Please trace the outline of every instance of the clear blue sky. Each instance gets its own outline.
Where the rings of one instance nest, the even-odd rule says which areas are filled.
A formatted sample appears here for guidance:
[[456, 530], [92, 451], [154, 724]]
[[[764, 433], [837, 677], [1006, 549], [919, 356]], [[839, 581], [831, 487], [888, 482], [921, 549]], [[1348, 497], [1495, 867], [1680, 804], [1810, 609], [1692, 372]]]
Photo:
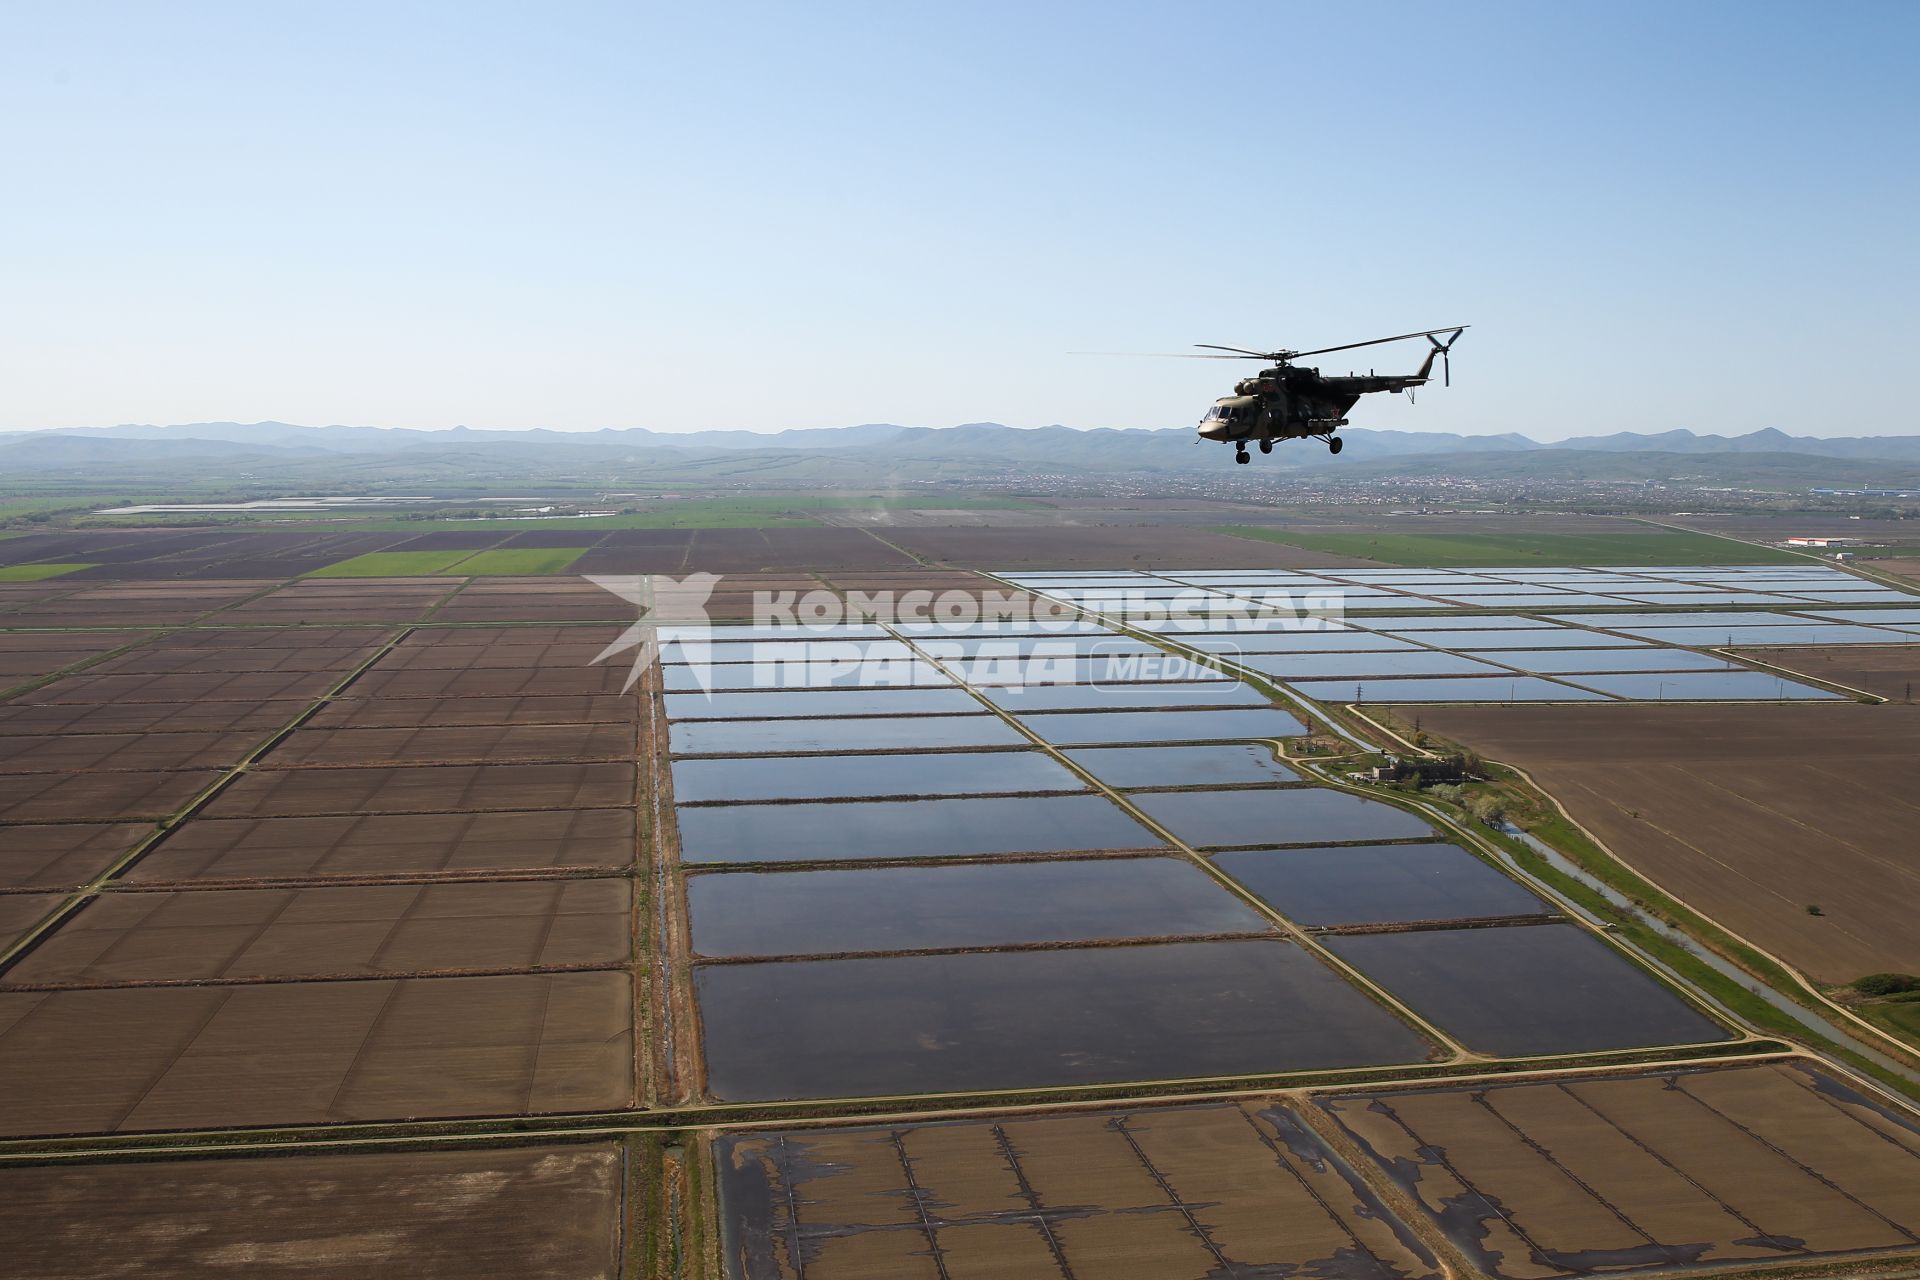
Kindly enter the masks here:
[[1358, 410], [1355, 425], [1562, 436], [1620, 429], [1886, 434], [1912, 431], [1915, 350], [1919, 6], [1911, 3], [1214, 3], [352, 4], [62, 3], [0, 2], [0, 139], [8, 178], [0, 210], [0, 428], [257, 418], [432, 427], [797, 427], [872, 421], [1153, 426], [1190, 424], [1238, 365], [1068, 356], [1076, 348], [1176, 351], [1193, 342], [1309, 346], [1466, 321], [1453, 389]]

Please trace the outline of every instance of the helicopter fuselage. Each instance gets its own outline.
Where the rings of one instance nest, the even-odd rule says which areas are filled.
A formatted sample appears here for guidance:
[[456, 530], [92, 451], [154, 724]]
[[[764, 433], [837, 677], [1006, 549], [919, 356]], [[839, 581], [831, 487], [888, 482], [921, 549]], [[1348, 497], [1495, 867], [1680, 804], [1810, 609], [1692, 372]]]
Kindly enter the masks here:
[[1361, 395], [1379, 391], [1398, 392], [1427, 382], [1426, 374], [1322, 376], [1316, 369], [1280, 365], [1238, 382], [1233, 396], [1219, 398], [1197, 426], [1201, 438], [1240, 446], [1243, 442], [1329, 436], [1347, 422], [1346, 414]]

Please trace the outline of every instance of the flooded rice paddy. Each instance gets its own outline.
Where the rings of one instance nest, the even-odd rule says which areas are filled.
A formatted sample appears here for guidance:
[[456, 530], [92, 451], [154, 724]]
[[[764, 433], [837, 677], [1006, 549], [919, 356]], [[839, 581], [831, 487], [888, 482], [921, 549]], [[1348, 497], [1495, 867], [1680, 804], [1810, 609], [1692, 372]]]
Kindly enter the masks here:
[[1321, 702], [1389, 704], [1403, 702], [1482, 702], [1486, 703], [1601, 700], [1605, 695], [1529, 675], [1505, 675], [1479, 678], [1417, 678], [1365, 681], [1300, 681], [1289, 686], [1302, 695]]
[[805, 753], [934, 749], [946, 747], [1025, 747], [1029, 741], [998, 717], [986, 714], [931, 717], [853, 717], [827, 720], [711, 721], [682, 721], [671, 724], [668, 738], [674, 755], [755, 755], [786, 752]]
[[1418, 634], [1421, 642], [1447, 649], [1468, 652], [1510, 649], [1596, 649], [1634, 646], [1640, 641], [1579, 628], [1545, 629], [1485, 629], [1456, 632], [1426, 632]]
[[1248, 668], [1287, 682], [1318, 677], [1460, 676], [1492, 674], [1499, 671], [1498, 667], [1450, 653], [1412, 649], [1404, 652], [1291, 655], [1249, 655], [1239, 661]]
[[1135, 795], [1132, 799], [1139, 809], [1191, 847], [1222, 847], [1417, 839], [1431, 835], [1431, 829], [1422, 818], [1378, 801], [1325, 788], [1282, 788], [1257, 790], [1190, 791]]
[[1471, 1049], [1506, 1057], [1550, 1055], [1725, 1040], [1726, 1032], [1598, 938], [1573, 924], [1341, 935], [1324, 939], [1329, 949]]
[[1541, 674], [1629, 672], [1715, 671], [1736, 669], [1734, 663], [1691, 650], [1654, 646], [1602, 649], [1510, 650], [1488, 654], [1491, 661]]
[[1222, 634], [1171, 632], [1166, 638], [1175, 643], [1203, 652], [1222, 654], [1242, 653], [1277, 654], [1386, 652], [1419, 652], [1417, 646], [1393, 636], [1357, 630], [1294, 632], [1272, 631], [1231, 632]]
[[1163, 847], [1160, 839], [1102, 796], [1060, 796], [935, 799], [894, 801], [694, 806], [678, 813], [683, 861], [691, 863], [821, 861], [1149, 848]]
[[1118, 789], [1299, 782], [1300, 775], [1277, 760], [1271, 747], [1260, 743], [1247, 744], [1083, 749], [1067, 752], [1068, 757], [1102, 783]]
[[1705, 699], [1786, 701], [1791, 700], [1838, 700], [1844, 695], [1765, 672], [1745, 668], [1715, 672], [1682, 672], [1662, 674], [1606, 674], [1569, 676], [1574, 683], [1617, 697], [1651, 701], [1664, 700], [1684, 701]]
[[722, 719], [762, 719], [902, 715], [978, 714], [983, 710], [979, 702], [962, 688], [876, 688], [786, 691], [739, 691], [704, 693], [670, 693], [664, 699], [666, 714], [673, 720]]
[[1060, 746], [1217, 741], [1254, 738], [1269, 739], [1296, 736], [1305, 731], [1298, 719], [1276, 708], [1238, 710], [1184, 710], [1157, 712], [1057, 713], [1021, 714], [1022, 724], [1049, 742]]
[[697, 971], [710, 1094], [724, 1101], [865, 1096], [1267, 1073], [1421, 1061], [1430, 1049], [1422, 1037], [1294, 945], [1280, 941], [1218, 941], [1013, 952], [700, 966]]
[[745, 757], [681, 759], [671, 767], [676, 802], [943, 796], [1084, 791], [1086, 783], [1044, 752], [1012, 750], [950, 753], [928, 752], [872, 757], [818, 755], [761, 758]]
[[704, 957], [829, 955], [869, 951], [928, 950], [1264, 931], [1269, 922], [1189, 861], [1169, 856], [957, 865], [706, 874], [690, 877], [687, 887], [695, 953]]
[[696, 664], [662, 667], [663, 687], [670, 692], [692, 692], [710, 690], [791, 689], [937, 686], [953, 684], [951, 678], [935, 667], [917, 659], [899, 658], [868, 661], [768, 663], [744, 662], [708, 665]]
[[1010, 712], [1047, 711], [1080, 711], [1192, 707], [1266, 707], [1268, 699], [1253, 687], [1225, 678], [1216, 678], [1190, 683], [1115, 684], [1111, 683], [988, 688], [981, 691], [990, 702]]
[[1555, 908], [1518, 883], [1457, 845], [1421, 843], [1229, 852], [1213, 855], [1214, 864], [1282, 915], [1308, 927], [1402, 923], [1524, 915], [1551, 911]]

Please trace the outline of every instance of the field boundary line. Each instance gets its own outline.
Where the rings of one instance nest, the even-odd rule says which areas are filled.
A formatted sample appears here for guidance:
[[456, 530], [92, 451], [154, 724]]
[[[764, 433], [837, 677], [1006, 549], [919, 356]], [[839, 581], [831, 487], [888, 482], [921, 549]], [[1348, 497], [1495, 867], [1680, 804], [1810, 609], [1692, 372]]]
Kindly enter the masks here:
[[[0, 1166], [275, 1153], [348, 1148], [434, 1147], [485, 1143], [508, 1145], [648, 1133], [723, 1132], [883, 1126], [1012, 1115], [1040, 1115], [1281, 1098], [1294, 1100], [1352, 1093], [1456, 1088], [1481, 1083], [1528, 1083], [1569, 1077], [1612, 1076], [1808, 1060], [1831, 1072], [1833, 1066], [1800, 1046], [1784, 1046], [1764, 1051], [1524, 1068], [1462, 1071], [1410, 1079], [1388, 1073], [1376, 1079], [1329, 1083], [1229, 1084], [1219, 1088], [1188, 1091], [1115, 1092], [1093, 1097], [1031, 1097], [1054, 1089], [1023, 1090], [1004, 1100], [994, 1095], [970, 1095], [966, 1105], [941, 1108], [925, 1106], [794, 1115], [756, 1114], [758, 1109], [790, 1104], [698, 1104], [682, 1108], [524, 1117], [495, 1115], [476, 1119], [360, 1121], [287, 1126], [0, 1139]], [[1350, 1074], [1343, 1069], [1301, 1074]], [[1371, 1068], [1386, 1073], [1405, 1068]]]

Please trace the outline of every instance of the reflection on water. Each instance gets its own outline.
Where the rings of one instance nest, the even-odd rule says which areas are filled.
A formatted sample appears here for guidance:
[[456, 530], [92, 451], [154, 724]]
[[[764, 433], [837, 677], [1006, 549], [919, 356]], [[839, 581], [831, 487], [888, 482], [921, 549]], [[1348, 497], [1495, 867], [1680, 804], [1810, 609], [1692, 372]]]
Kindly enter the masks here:
[[1205, 706], [1228, 707], [1262, 707], [1268, 700], [1249, 685], [1224, 679], [1213, 679], [1197, 683], [1095, 684], [986, 688], [981, 691], [992, 702], [1010, 712], [1100, 710]]
[[1164, 847], [1160, 840], [1104, 797], [1084, 795], [855, 802], [822, 804], [692, 806], [677, 813], [684, 862], [738, 862], [897, 858]]
[[1421, 678], [1364, 681], [1346, 680], [1301, 681], [1290, 685], [1298, 693], [1321, 702], [1387, 704], [1406, 702], [1458, 702], [1491, 703], [1548, 701], [1568, 702], [1604, 700], [1602, 695], [1535, 676], [1503, 675], [1487, 677]]
[[1620, 697], [1644, 700], [1830, 700], [1844, 697], [1839, 694], [1758, 670], [1741, 669], [1722, 672], [1688, 672], [1661, 674], [1583, 675], [1572, 678], [1575, 683]]
[[1327, 937], [1324, 941], [1331, 950], [1471, 1049], [1503, 1056], [1530, 1056], [1724, 1040], [1727, 1033], [1593, 935], [1573, 925], [1545, 925]]
[[1287, 788], [1269, 790], [1199, 791], [1136, 795], [1130, 799], [1144, 812], [1190, 846], [1205, 847], [1311, 844], [1428, 837], [1434, 830], [1418, 816], [1375, 800], [1325, 788]]
[[1485, 674], [1499, 670], [1487, 664], [1452, 654], [1415, 649], [1403, 652], [1324, 654], [1255, 655], [1243, 659], [1243, 666], [1283, 680], [1317, 677], [1443, 676]]
[[1025, 747], [1030, 742], [1001, 719], [984, 712], [973, 716], [905, 717], [880, 717], [804, 720], [675, 722], [669, 728], [670, 749], [675, 755], [902, 750], [948, 747], [994, 746]]
[[1524, 887], [1461, 848], [1443, 842], [1235, 852], [1216, 854], [1212, 861], [1265, 902], [1298, 923], [1311, 926], [1365, 924], [1510, 916], [1555, 910]]
[[1268, 928], [1266, 920], [1188, 860], [1160, 857], [965, 865], [696, 875], [687, 879], [694, 952], [707, 956], [792, 955], [945, 948], [1256, 931]]
[[[1304, 727], [1292, 715], [1274, 708], [1145, 712], [1021, 714], [1021, 720], [1030, 729], [1055, 745], [1096, 745], [1134, 743], [1187, 742], [1288, 737], [1304, 733]], [[1020, 708], [1014, 704], [1004, 704], [1019, 714]]]
[[989, 751], [956, 753], [910, 753], [888, 756], [842, 756], [736, 757], [677, 760], [672, 767], [675, 801], [681, 802], [858, 797], [899, 797], [1087, 790], [1085, 782], [1041, 751]]
[[1015, 952], [700, 966], [695, 970], [710, 1094], [723, 1101], [877, 1095], [1260, 1073], [1422, 1061], [1429, 1049], [1422, 1037], [1298, 948], [1282, 941], [1224, 941]]
[[1277, 761], [1272, 748], [1262, 742], [1214, 745], [1080, 749], [1067, 753], [1070, 759], [1107, 785], [1118, 789], [1254, 783], [1285, 783], [1299, 780], [1300, 775]]
[[667, 694], [663, 700], [669, 719], [752, 719], [900, 715], [973, 714], [983, 710], [978, 701], [961, 688], [874, 688], [785, 691], [759, 691]]

